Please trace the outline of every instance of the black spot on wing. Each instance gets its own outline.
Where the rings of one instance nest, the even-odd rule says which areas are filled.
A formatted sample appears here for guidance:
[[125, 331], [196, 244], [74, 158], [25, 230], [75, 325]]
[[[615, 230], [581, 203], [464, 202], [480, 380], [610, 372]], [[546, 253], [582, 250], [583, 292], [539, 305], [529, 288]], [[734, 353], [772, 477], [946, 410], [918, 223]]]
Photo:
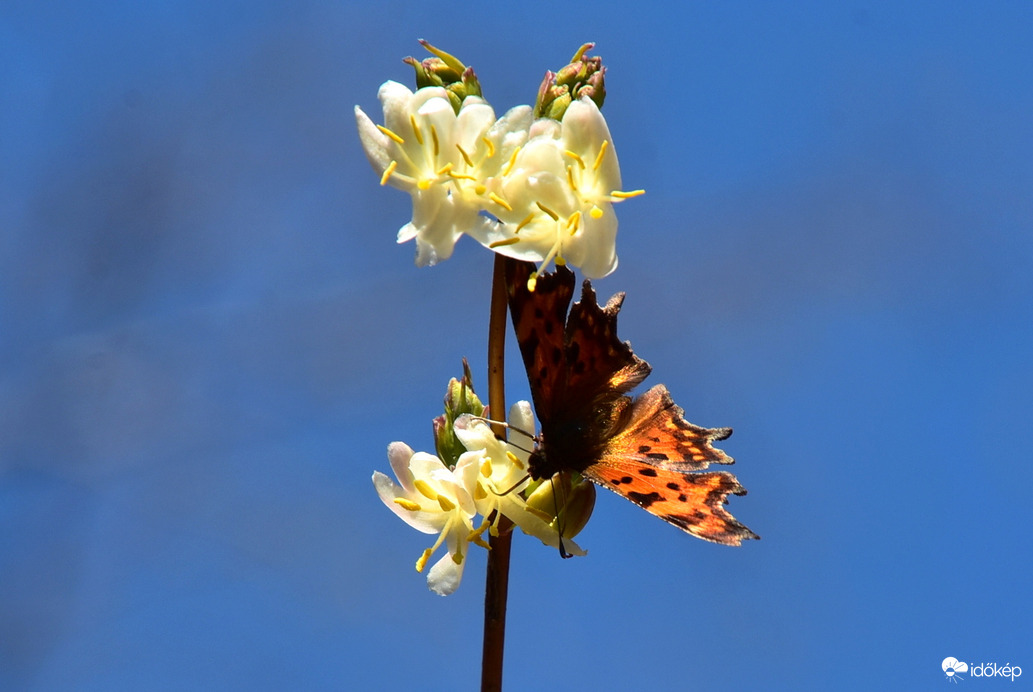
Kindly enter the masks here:
[[642, 476], [651, 477], [657, 477], [657, 471], [654, 469], [648, 468], [638, 469], [638, 473]]
[[629, 492], [627, 497], [644, 508], [647, 508], [657, 501], [661, 501], [665, 498], [655, 491], [647, 494], [635, 492]]

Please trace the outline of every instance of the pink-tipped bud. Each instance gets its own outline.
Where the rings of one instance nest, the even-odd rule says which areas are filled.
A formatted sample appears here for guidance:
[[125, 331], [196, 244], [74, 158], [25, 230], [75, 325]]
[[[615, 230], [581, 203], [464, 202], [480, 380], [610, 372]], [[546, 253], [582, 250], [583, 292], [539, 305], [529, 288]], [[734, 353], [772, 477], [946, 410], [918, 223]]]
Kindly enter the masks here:
[[556, 72], [547, 71], [540, 86], [534, 112], [535, 116], [561, 120], [571, 101], [585, 97], [591, 98], [601, 109], [605, 96], [604, 79], [605, 69], [599, 56], [587, 57], [586, 52], [594, 47], [594, 43], [585, 43], [575, 54], [570, 63]]
[[473, 69], [465, 65], [455, 57], [421, 39], [419, 42], [434, 56], [420, 61], [411, 56], [402, 60], [415, 69], [417, 88], [432, 86], [445, 88], [452, 107], [458, 113], [465, 98], [469, 96], [482, 96], [481, 88]]

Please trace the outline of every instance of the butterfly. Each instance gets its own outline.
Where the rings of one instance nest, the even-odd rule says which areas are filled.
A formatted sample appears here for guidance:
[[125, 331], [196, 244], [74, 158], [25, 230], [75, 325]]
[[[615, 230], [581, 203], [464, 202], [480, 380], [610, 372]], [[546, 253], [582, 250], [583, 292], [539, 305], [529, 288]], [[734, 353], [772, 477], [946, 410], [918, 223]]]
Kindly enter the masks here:
[[581, 300], [569, 308], [575, 285], [574, 274], [563, 266], [537, 277], [533, 292], [526, 283], [535, 267], [530, 263], [507, 260], [507, 282], [510, 311], [541, 430], [529, 459], [529, 475], [534, 479], [547, 479], [561, 471], [573, 471], [619, 494], [667, 522], [699, 538], [726, 545], [740, 545], [743, 540], [760, 538], [724, 509], [729, 494], [746, 495], [746, 491], [731, 472], [719, 471], [702, 472], [711, 464], [731, 464], [734, 460], [711, 443], [731, 436], [731, 428], [702, 428], [688, 422], [664, 385], [657, 385], [634, 399], [626, 395], [652, 372], [649, 364], [634, 354], [629, 344], [616, 338], [616, 319], [625, 295], [617, 294], [601, 308], [588, 279], [583, 284]]

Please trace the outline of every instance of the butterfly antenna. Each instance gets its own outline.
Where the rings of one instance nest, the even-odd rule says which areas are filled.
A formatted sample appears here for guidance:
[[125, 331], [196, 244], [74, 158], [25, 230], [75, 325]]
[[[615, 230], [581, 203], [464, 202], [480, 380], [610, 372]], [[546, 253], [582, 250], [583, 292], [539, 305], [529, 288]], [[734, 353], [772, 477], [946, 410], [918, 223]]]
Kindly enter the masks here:
[[[499, 425], [521, 434], [532, 440], [535, 439], [534, 435], [520, 428], [513, 426], [508, 423], [489, 419], [484, 417], [468, 414], [471, 419], [482, 421], [490, 425]], [[503, 440], [509, 445], [517, 449], [529, 454], [533, 451], [523, 447], [515, 443], [511, 440]]]
[[498, 497], [502, 497], [507, 495], [512, 492], [518, 488], [530, 479], [530, 474], [525, 474], [523, 478], [521, 479], [511, 487], [505, 491], [497, 494]]

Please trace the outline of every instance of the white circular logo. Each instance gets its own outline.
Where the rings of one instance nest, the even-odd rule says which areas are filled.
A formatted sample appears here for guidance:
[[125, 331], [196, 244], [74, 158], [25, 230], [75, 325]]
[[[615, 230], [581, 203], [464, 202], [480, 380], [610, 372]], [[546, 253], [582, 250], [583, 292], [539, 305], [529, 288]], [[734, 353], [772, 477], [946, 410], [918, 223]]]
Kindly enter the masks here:
[[941, 667], [948, 679], [956, 682], [955, 675], [968, 672], [968, 664], [964, 662], [960, 661], [953, 657], [947, 657], [942, 662]]

